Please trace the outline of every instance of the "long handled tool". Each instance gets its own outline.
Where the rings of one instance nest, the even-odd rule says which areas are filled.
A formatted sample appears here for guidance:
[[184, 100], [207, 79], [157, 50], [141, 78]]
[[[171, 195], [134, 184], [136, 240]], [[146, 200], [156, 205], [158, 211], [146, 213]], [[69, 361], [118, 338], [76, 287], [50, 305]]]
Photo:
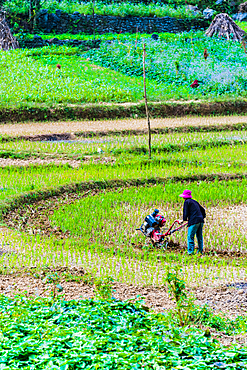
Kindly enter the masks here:
[[[188, 225], [188, 222], [184, 223], [181, 225], [179, 221], [175, 220], [170, 227], [170, 228], [163, 233], [161, 233], [158, 223], [156, 222], [158, 210], [155, 210], [153, 214], [148, 216], [145, 218], [145, 222], [142, 224], [140, 228], [139, 228], [135, 230], [140, 231], [148, 238], [149, 238], [153, 245], [153, 246], [163, 248], [161, 249], [165, 249], [168, 247], [169, 241], [169, 236]], [[151, 218], [153, 223], [152, 225], [150, 222]], [[176, 227], [174, 227], [178, 224], [180, 226]]]

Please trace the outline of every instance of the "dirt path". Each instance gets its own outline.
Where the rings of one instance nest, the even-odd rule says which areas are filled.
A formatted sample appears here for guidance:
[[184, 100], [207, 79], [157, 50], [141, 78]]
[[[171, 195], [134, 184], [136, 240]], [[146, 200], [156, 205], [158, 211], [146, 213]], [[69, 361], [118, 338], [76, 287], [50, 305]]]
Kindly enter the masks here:
[[82, 166], [83, 163], [88, 163], [92, 161], [94, 163], [104, 163], [102, 164], [110, 163], [114, 163], [115, 159], [114, 158], [106, 157], [94, 157], [93, 159], [89, 156], [83, 156], [85, 157], [81, 160], [72, 159], [52, 158], [42, 159], [38, 158], [20, 159], [4, 158], [0, 158], [0, 168], [11, 166], [21, 167], [26, 166], [37, 166], [52, 165], [61, 166], [68, 165], [74, 168], [78, 168], [78, 167]]
[[[213, 312], [220, 315], [225, 314], [232, 319], [236, 317], [247, 313], [247, 288], [239, 288], [239, 283], [232, 287], [226, 284], [217, 288], [208, 286], [206, 287], [199, 287], [191, 291], [196, 299], [195, 303], [201, 306], [207, 305]], [[39, 270], [34, 270], [30, 269], [25, 272], [3, 275], [0, 276], [0, 294], [12, 297], [18, 294], [23, 294], [28, 297], [33, 296], [45, 297], [50, 295], [52, 290], [52, 285], [44, 283], [45, 274], [40, 274]], [[140, 286], [131, 285], [115, 281], [112, 287], [114, 298], [122, 300], [131, 300], [135, 301], [142, 298], [144, 305], [155, 312], [162, 312], [174, 308], [175, 304], [167, 292], [166, 287]], [[63, 266], [52, 270], [57, 272], [60, 277], [60, 283], [63, 288], [63, 293], [65, 300], [80, 299], [91, 299], [95, 298], [95, 293], [93, 281], [85, 283], [83, 279], [85, 272], [81, 267], [69, 267]], [[224, 341], [228, 344], [232, 343], [233, 338], [225, 336]]]
[[[56, 122], [34, 122], [15, 124], [8, 124], [0, 125], [0, 134], [6, 136], [13, 136], [11, 137], [22, 136], [44, 135], [53, 134], [70, 133], [102, 132], [119, 131], [134, 130], [138, 131], [147, 129], [147, 124], [145, 119], [125, 119], [123, 120], [108, 120], [86, 121]], [[230, 126], [243, 123], [247, 124], [247, 116], [239, 116], [234, 116], [201, 117], [190, 116], [175, 118], [169, 118], [151, 119], [151, 127], [154, 129], [184, 127], [199, 127], [197, 126], [207, 127], [217, 125], [221, 126], [228, 125]]]
[[18, 167], [35, 165], [36, 166], [41, 165], [39, 166], [46, 165], [57, 165], [55, 166], [64, 165], [68, 165], [74, 168], [77, 168], [83, 163], [79, 160], [75, 160], [59, 159], [53, 158], [55, 159], [48, 159], [32, 158], [25, 160], [18, 159], [4, 158], [0, 158], [0, 167], [14, 166], [18, 166]]

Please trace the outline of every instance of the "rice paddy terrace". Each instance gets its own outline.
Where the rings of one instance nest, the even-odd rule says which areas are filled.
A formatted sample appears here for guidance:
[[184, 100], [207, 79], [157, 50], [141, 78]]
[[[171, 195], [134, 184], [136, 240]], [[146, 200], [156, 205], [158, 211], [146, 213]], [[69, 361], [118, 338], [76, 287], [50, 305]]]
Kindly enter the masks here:
[[[205, 227], [206, 256], [201, 260], [195, 257], [188, 264], [193, 266], [193, 274], [190, 268], [183, 268], [189, 285], [199, 284], [207, 279], [210, 284], [217, 285], [244, 277], [246, 246], [246, 154], [247, 142], [245, 117], [232, 116], [228, 117], [166, 119], [153, 120], [152, 159], [148, 159], [147, 142], [144, 121], [140, 120], [56, 123], [6, 124], [2, 126], [2, 140], [0, 144], [1, 186], [0, 198], [2, 217], [2, 262], [6, 266], [40, 266], [46, 264], [82, 266], [96, 274], [111, 275], [119, 281], [136, 285], [152, 285], [159, 286], [162, 282], [162, 271], [168, 263], [184, 266], [184, 260], [189, 259], [186, 255], [186, 231], [175, 234], [167, 252], [153, 250], [135, 230], [153, 208], [158, 208], [164, 213], [169, 223], [181, 216], [182, 204], [178, 196], [183, 188], [190, 187], [196, 199], [203, 203], [207, 210], [207, 221]], [[14, 253], [5, 253], [8, 249]], [[128, 267], [124, 264], [127, 259]]]
[[[158, 312], [165, 312], [174, 307], [174, 303], [169, 296], [164, 281], [167, 268], [180, 270], [187, 287], [193, 292], [199, 305], [206, 305], [217, 313], [223, 313], [232, 320], [247, 313], [246, 255], [247, 249], [247, 133], [247, 118], [243, 116], [223, 117], [192, 117], [152, 120], [152, 159], [148, 159], [146, 127], [144, 120], [103, 121], [5, 124], [1, 126], [0, 159], [0, 203], [1, 215], [0, 238], [0, 293], [8, 299], [20, 294], [29, 297], [48, 297], [53, 284], [45, 279], [44, 271], [51, 271], [58, 276], [66, 300], [95, 298], [95, 286], [92, 282], [100, 278], [112, 281], [113, 295], [118, 302], [128, 299], [135, 301], [142, 297], [146, 308]], [[178, 195], [186, 188], [191, 189], [194, 197], [206, 208], [207, 216], [205, 226], [205, 253], [202, 258], [186, 255], [186, 229], [173, 235], [166, 250], [155, 249], [136, 231], [146, 215], [157, 208], [164, 214], [169, 224], [182, 216], [182, 203]], [[221, 340], [221, 344], [244, 343], [247, 331], [224, 334], [215, 328], [213, 337]], [[164, 368], [185, 368], [172, 365], [173, 361]], [[245, 360], [237, 369], [244, 369]], [[63, 369], [78, 369], [71, 366]], [[129, 368], [121, 365], [115, 368]]]

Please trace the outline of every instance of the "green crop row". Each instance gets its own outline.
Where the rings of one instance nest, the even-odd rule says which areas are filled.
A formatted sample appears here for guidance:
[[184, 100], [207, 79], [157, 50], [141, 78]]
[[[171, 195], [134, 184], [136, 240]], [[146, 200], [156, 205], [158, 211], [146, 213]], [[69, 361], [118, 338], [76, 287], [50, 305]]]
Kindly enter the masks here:
[[[72, 39], [83, 40], [94, 40], [95, 36], [81, 33], [77, 34], [66, 33], [62, 34], [56, 34], [52, 33], [50, 34], [46, 34], [38, 33], [45, 40], [54, 38], [55, 37], [60, 40], [68, 40]], [[132, 40], [136, 40], [136, 34], [127, 33], [115, 34], [111, 33], [101, 34], [96, 33], [96, 38], [105, 41], [110, 41], [117, 40], [121, 41]], [[172, 33], [164, 32], [158, 34], [159, 38], [164, 41], [169, 42], [173, 42], [178, 40], [182, 40], [187, 38], [189, 33], [188, 32], [176, 33]], [[202, 31], [196, 31], [192, 33], [195, 38], [202, 37], [205, 33]], [[151, 38], [150, 34], [143, 34], [138, 33], [138, 37], [145, 39]], [[28, 33], [24, 35], [28, 38], [32, 39], [34, 35]], [[18, 33], [14, 35], [18, 38]]]
[[[63, 202], [57, 203], [54, 215], [49, 217], [55, 230], [65, 230], [68, 237], [60, 239], [56, 234], [46, 237], [42, 231], [42, 225], [29, 223], [29, 218], [32, 213], [32, 208], [24, 208], [13, 225], [16, 231], [10, 232], [2, 231], [1, 233], [10, 248], [18, 253], [3, 255], [1, 262], [5, 266], [16, 268], [23, 266], [35, 266], [39, 267], [45, 264], [49, 266], [79, 264], [94, 276], [111, 276], [115, 279], [126, 284], [160, 286], [167, 267], [182, 269], [185, 281], [191, 286], [219, 284], [243, 279], [245, 275], [246, 263], [246, 258], [234, 258], [234, 253], [246, 253], [246, 234], [244, 230], [243, 220], [246, 200], [246, 179], [211, 183], [202, 181], [194, 182], [169, 182], [162, 185], [155, 185], [128, 189], [118, 188], [91, 196], [88, 192], [88, 197], [74, 202], [68, 206], [66, 196]], [[151, 246], [142, 234], [136, 230], [144, 220], [145, 216], [158, 207], [167, 220], [168, 227], [174, 219], [181, 218], [183, 202], [178, 196], [185, 187], [191, 189], [194, 198], [199, 200], [206, 208], [207, 216], [204, 228], [206, 255], [201, 259], [176, 252], [171, 249], [163, 251], [150, 249]], [[179, 242], [181, 249], [186, 251], [185, 229], [171, 236], [174, 243]], [[222, 253], [233, 254], [233, 259], [218, 257]], [[33, 204], [33, 210], [40, 206]], [[22, 222], [26, 225], [24, 230]]]
[[[110, 154], [115, 156], [120, 155], [147, 153], [147, 139], [146, 135], [140, 135], [136, 136], [130, 135], [120, 136], [109, 136], [89, 138], [82, 138], [77, 141], [67, 141], [50, 142], [12, 141], [5, 143], [0, 143], [0, 157], [5, 158], [9, 157], [16, 158], [22, 158], [34, 156], [55, 156], [53, 157], [65, 156], [69, 158], [82, 158], [86, 155], [97, 155], [101, 153], [108, 155]], [[154, 153], [168, 153], [187, 152], [184, 156], [189, 156], [196, 151], [202, 149], [207, 149], [205, 155], [210, 148], [220, 148], [217, 153], [224, 158], [224, 152], [227, 151], [227, 146], [237, 146], [232, 153], [236, 153], [235, 157], [244, 158], [244, 155], [247, 139], [246, 129], [241, 131], [207, 132], [181, 133], [165, 134], [164, 135], [156, 134], [152, 134], [152, 147]], [[208, 155], [208, 159], [211, 157], [216, 158], [220, 157]]]
[[104, 181], [118, 179], [124, 180], [139, 179], [147, 179], [159, 177], [169, 178], [170, 177], [191, 177], [202, 174], [205, 175], [226, 173], [233, 174], [246, 174], [246, 169], [242, 166], [234, 163], [229, 165], [226, 163], [209, 163], [205, 162], [195, 166], [193, 162], [189, 163], [182, 163], [181, 167], [174, 164], [160, 162], [154, 164], [138, 162], [132, 165], [128, 164], [91, 164], [75, 169], [69, 168], [65, 166], [52, 166], [20, 168], [9, 167], [0, 170], [0, 181], [1, 185], [0, 194], [0, 205], [3, 206], [21, 195], [27, 194], [30, 192], [39, 192], [44, 190], [51, 189], [75, 183], [79, 183], [91, 181]]
[[[185, 187], [184, 183], [174, 183], [143, 188], [132, 188], [119, 192], [109, 192], [86, 198], [64, 206], [55, 211], [52, 220], [55, 226], [60, 228], [64, 231], [68, 231], [73, 235], [79, 236], [82, 244], [91, 243], [97, 244], [102, 247], [116, 244], [126, 248], [130, 247], [133, 242], [136, 245], [140, 244], [144, 238], [140, 232], [134, 230], [143, 223], [146, 215], [150, 214], [155, 209], [159, 209], [168, 221], [166, 222], [169, 226], [174, 220], [182, 218], [182, 202], [179, 197]], [[218, 182], [210, 183], [204, 182], [192, 183], [187, 185], [192, 191], [193, 197], [202, 203], [207, 210], [207, 216], [205, 228], [205, 246], [211, 250], [229, 249], [234, 250], [239, 249], [243, 251], [246, 249], [247, 241], [246, 235], [243, 235], [243, 229], [236, 230], [233, 225], [227, 225], [223, 217], [221, 220], [221, 212], [214, 207], [223, 208], [222, 214], [229, 205], [246, 203], [247, 199], [247, 195], [245, 190], [247, 183], [245, 179], [241, 181]], [[186, 236], [184, 230], [173, 237], [174, 240], [182, 245], [186, 245]], [[218, 227], [218, 222], [222, 224]]]
[[[89, 102], [113, 102], [140, 101], [143, 96], [142, 78], [138, 77], [129, 77], [117, 72], [106, 69], [92, 64], [78, 55], [70, 55], [79, 53], [79, 49], [71, 48], [46, 48], [41, 50], [29, 51], [13, 51], [9, 53], [0, 52], [0, 67], [5, 75], [5, 79], [1, 79], [0, 86], [2, 93], [0, 99], [0, 106], [21, 106], [34, 103], [40, 105], [44, 104], [51, 106], [55, 104], [63, 104], [74, 103], [81, 104]], [[150, 81], [147, 86], [148, 93], [151, 100], [156, 101], [160, 99], [165, 100], [167, 96], [163, 85]], [[56, 68], [57, 64], [61, 64], [61, 69]]]
[[[137, 40], [116, 41], [110, 44], [106, 44], [102, 43], [99, 49], [86, 52], [83, 56], [93, 62], [103, 67], [112, 69], [130, 76], [142, 76], [143, 72], [142, 61], [143, 47], [141, 42], [146, 42], [146, 73], [147, 79], [166, 85], [166, 89], [168, 94], [172, 93], [174, 99], [178, 98], [189, 99], [189, 97], [198, 98], [225, 96], [245, 96], [247, 76], [245, 69], [247, 61], [243, 46], [239, 43], [222, 39], [203, 36], [196, 38], [191, 32], [186, 39], [182, 38], [172, 43], [166, 42], [161, 40], [155, 41], [148, 39], [140, 39], [137, 34]], [[194, 80], [198, 81], [197, 87], [190, 86]], [[204, 50], [207, 49], [208, 56], [204, 59]]]
[[[132, 39], [124, 41], [118, 40], [110, 44], [102, 44], [100, 49], [86, 52], [81, 51], [77, 48], [55, 47], [46, 47], [39, 50], [19, 50], [8, 53], [0, 52], [0, 67], [6, 77], [0, 81], [1, 94], [0, 101], [0, 106], [25, 106], [30, 105], [47, 106], [74, 104], [113, 102], [137, 102], [143, 100], [142, 57], [142, 40], [147, 42], [147, 93], [149, 101], [156, 101], [201, 99], [211, 101], [245, 97], [246, 93], [245, 85], [247, 80], [246, 69], [246, 57], [243, 49], [240, 44], [216, 39], [211, 39], [199, 36], [194, 40], [192, 33], [188, 33], [186, 38], [184, 34], [173, 42], [146, 40], [137, 35], [137, 40]], [[191, 83], [196, 79], [200, 80], [198, 88], [191, 88]], [[208, 49], [209, 57], [205, 62], [203, 56], [204, 47]]]

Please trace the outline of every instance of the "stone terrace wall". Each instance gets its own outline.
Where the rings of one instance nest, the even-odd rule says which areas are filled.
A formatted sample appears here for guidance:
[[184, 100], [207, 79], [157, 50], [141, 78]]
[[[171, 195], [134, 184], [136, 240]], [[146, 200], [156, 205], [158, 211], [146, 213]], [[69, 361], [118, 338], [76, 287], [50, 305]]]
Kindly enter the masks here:
[[[112, 33], [135, 33], [138, 26], [138, 32], [144, 33], [167, 32], [177, 33], [190, 30], [191, 29], [205, 28], [209, 25], [208, 21], [199, 19], [185, 20], [187, 19], [179, 19], [168, 17], [157, 18], [153, 17], [125, 17], [107, 16], [95, 15], [95, 30], [97, 34]], [[37, 18], [37, 25], [39, 29], [45, 33], [49, 33], [53, 32], [58, 34], [67, 33], [71, 33], [76, 34], [81, 32], [89, 34], [93, 34], [93, 16], [81, 14], [78, 11], [71, 15], [60, 10], [56, 10], [55, 14], [49, 14], [46, 9], [42, 9]]]

